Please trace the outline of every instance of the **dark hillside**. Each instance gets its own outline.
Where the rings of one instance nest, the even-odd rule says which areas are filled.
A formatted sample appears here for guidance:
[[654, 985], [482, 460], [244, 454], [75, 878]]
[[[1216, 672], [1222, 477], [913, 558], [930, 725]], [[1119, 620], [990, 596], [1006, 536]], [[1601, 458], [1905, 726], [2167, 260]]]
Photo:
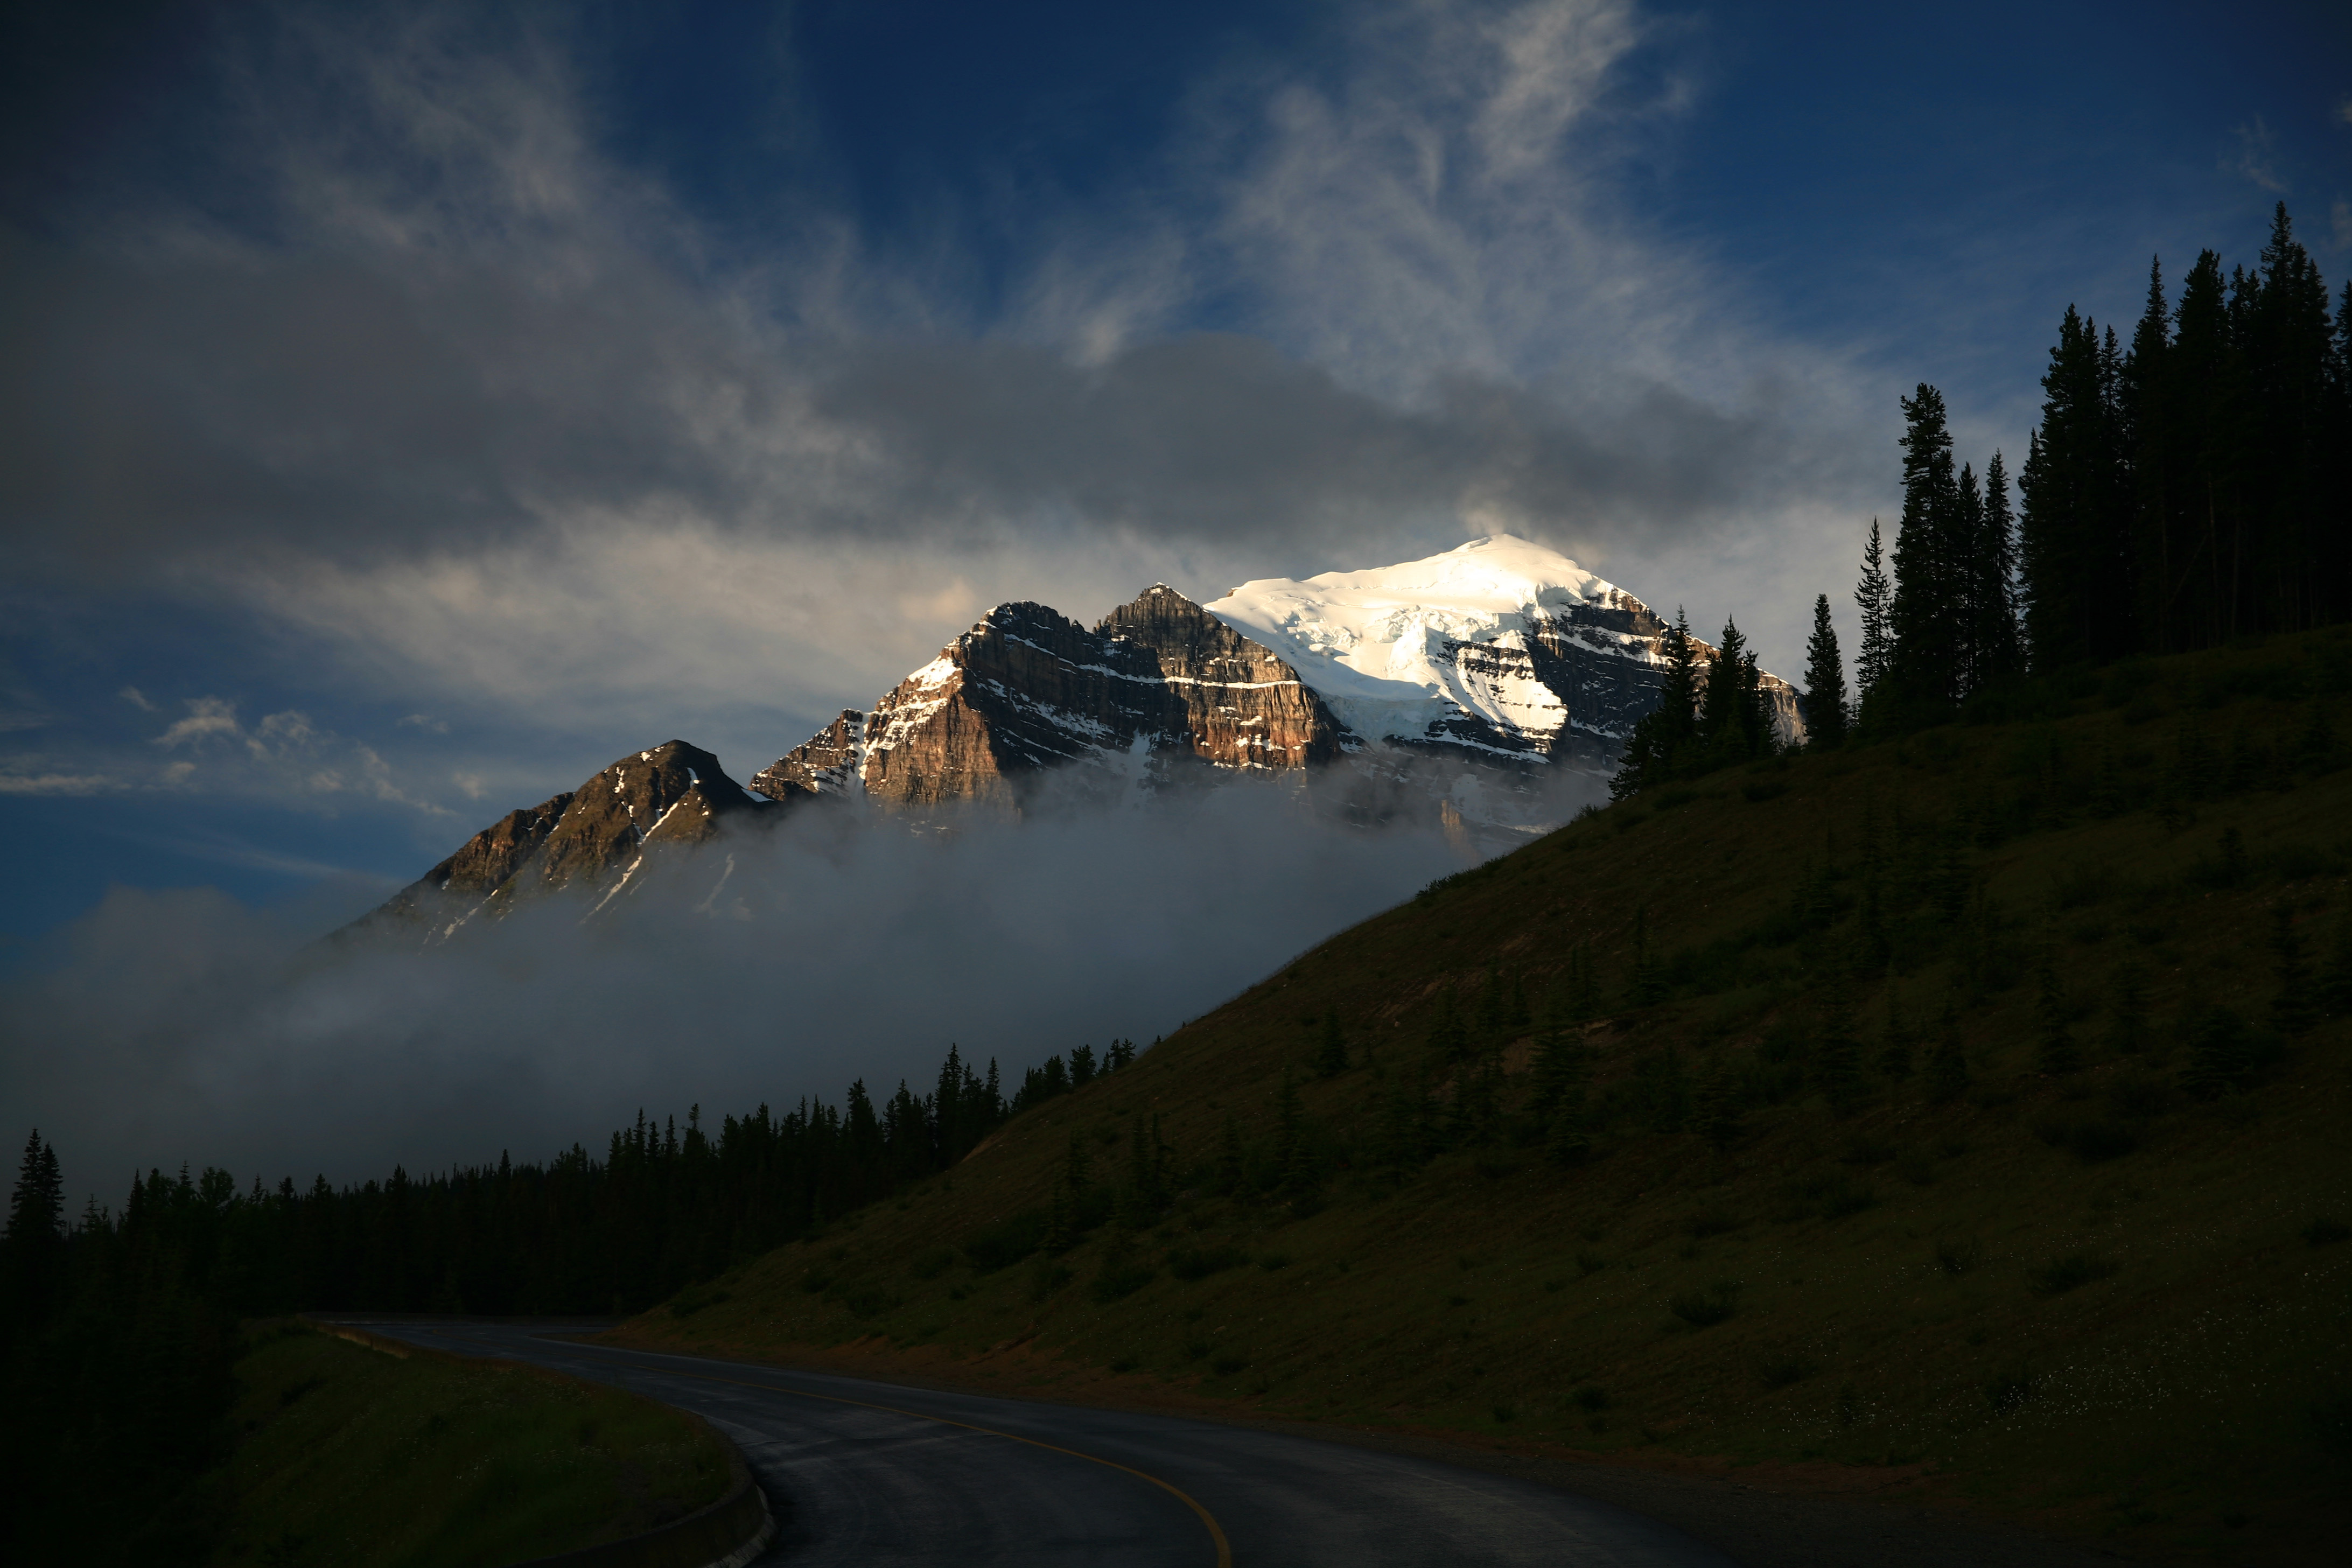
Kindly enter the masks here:
[[628, 1337], [756, 1356], [821, 1359], [1146, 1402], [1214, 1400], [1262, 1411], [1619, 1455], [1765, 1463], [1780, 1477], [1849, 1475], [2159, 1558], [2332, 1562], [2352, 1527], [2342, 1480], [2352, 1459], [2352, 1158], [2346, 1150], [2352, 946], [2352, 636], [2336, 630], [2120, 667], [2028, 690], [1995, 717], [1865, 749], [1765, 763], [1643, 794], [1431, 890], [1328, 942], [1110, 1076], [1021, 1115], [947, 1173], [686, 1293], [623, 1331]]

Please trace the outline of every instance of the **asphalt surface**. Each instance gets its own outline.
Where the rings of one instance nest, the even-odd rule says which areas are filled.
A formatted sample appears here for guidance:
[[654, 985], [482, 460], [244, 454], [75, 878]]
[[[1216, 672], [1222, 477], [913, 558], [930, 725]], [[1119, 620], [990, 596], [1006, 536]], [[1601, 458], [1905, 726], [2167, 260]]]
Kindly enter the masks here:
[[765, 1489], [782, 1530], [764, 1563], [817, 1565], [950, 1564], [1320, 1565], [1568, 1565], [1571, 1568], [1727, 1568], [1736, 1560], [1644, 1516], [1552, 1488], [1425, 1458], [1181, 1418], [913, 1388], [832, 1374], [568, 1342], [558, 1327], [369, 1321], [372, 1332], [467, 1354], [501, 1356], [625, 1387], [703, 1415], [736, 1440]]

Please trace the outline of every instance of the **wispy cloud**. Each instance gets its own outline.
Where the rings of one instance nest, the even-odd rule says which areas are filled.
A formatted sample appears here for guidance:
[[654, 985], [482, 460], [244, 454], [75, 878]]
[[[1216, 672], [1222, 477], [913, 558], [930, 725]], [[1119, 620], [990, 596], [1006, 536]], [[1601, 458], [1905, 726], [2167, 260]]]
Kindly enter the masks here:
[[2224, 157], [2222, 168], [2246, 179], [2266, 192], [2284, 195], [2288, 189], [2277, 171], [2275, 138], [2262, 116], [2258, 115], [2234, 129], [2235, 149]]
[[212, 752], [204, 763], [186, 757], [169, 764], [160, 782], [171, 787], [198, 787], [200, 773], [207, 782], [217, 773], [225, 786], [240, 793], [263, 792], [313, 798], [352, 797], [405, 806], [436, 816], [452, 815], [447, 808], [401, 787], [390, 765], [374, 748], [317, 725], [305, 711], [288, 710], [265, 715], [249, 731], [237, 721], [236, 702], [208, 695], [187, 700], [188, 716], [173, 722], [152, 742], [167, 749], [187, 746], [204, 756], [206, 742], [233, 742], [244, 754]]
[[118, 695], [121, 700], [129, 703], [144, 712], [152, 713], [158, 710], [158, 705], [152, 700], [135, 686], [127, 685], [121, 688]]
[[152, 743], [168, 749], [184, 744], [197, 744], [214, 738], [242, 737], [243, 731], [236, 718], [236, 703], [208, 696], [187, 700], [188, 716], [173, 722]]
[[0, 771], [0, 795], [38, 796], [88, 796], [120, 793], [131, 787], [124, 781], [106, 774], [50, 773], [26, 773]]
[[429, 733], [446, 734], [450, 731], [446, 721], [419, 712], [406, 715], [396, 721], [396, 727], [412, 727]]

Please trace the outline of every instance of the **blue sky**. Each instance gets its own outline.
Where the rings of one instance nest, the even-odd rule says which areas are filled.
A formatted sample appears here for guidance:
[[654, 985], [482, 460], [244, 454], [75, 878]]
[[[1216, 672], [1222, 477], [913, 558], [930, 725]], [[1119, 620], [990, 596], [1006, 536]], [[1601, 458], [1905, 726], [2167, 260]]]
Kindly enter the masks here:
[[[2327, 5], [1649, 6], [1569, 0], [1527, 5], [814, 5], [549, 8], [492, 22], [457, 9], [20, 7], [6, 37], [0, 239], [8, 341], [0, 472], [0, 801], [18, 847], [0, 929], [19, 955], [94, 907], [110, 887], [221, 887], [245, 901], [341, 909], [415, 875], [487, 820], [676, 734], [751, 773], [845, 705], [864, 705], [998, 599], [1036, 598], [1088, 619], [1158, 578], [1208, 596], [1242, 579], [1405, 559], [1496, 526], [1533, 534], [1706, 627], [1736, 612], [1773, 667], [1794, 671], [1812, 594], [1849, 591], [1862, 528], [1895, 505], [1896, 395], [1922, 379], [1945, 388], [1965, 456], [2022, 451], [2043, 356], [2065, 305], [2127, 321], [2156, 252], [2175, 278], [2203, 245], [2250, 264], [2281, 198], [2335, 288], [2352, 271], [2352, 23]], [[1360, 439], [1409, 455], [1369, 479]]]

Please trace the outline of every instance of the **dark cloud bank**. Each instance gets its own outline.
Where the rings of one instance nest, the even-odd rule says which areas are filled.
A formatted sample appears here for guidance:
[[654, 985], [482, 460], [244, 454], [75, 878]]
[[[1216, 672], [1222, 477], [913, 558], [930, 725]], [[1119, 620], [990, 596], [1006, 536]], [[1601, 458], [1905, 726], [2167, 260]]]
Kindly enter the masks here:
[[581, 513], [689, 515], [770, 537], [965, 538], [975, 521], [1061, 515], [1088, 525], [1201, 541], [1326, 544], [1480, 506], [1524, 520], [1598, 521], [1623, 538], [1702, 531], [1817, 482], [1843, 458], [1790, 420], [1791, 395], [1763, 388], [1727, 406], [1632, 376], [1585, 389], [1444, 374], [1410, 405], [1371, 395], [1255, 339], [1202, 332], [1131, 346], [1091, 365], [1034, 344], [745, 333], [727, 300], [703, 297], [641, 258], [609, 258], [558, 288], [523, 275], [506, 258], [413, 265], [362, 254], [117, 259], [0, 237], [0, 330], [14, 347], [0, 378], [0, 530], [23, 564], [46, 559], [112, 579], [153, 563], [257, 549], [362, 558], [487, 546]]
[[0, 996], [7, 1039], [0, 1058], [0, 1126], [37, 1125], [60, 1148], [73, 1192], [116, 1203], [133, 1168], [214, 1163], [250, 1176], [348, 1179], [499, 1157], [541, 1158], [577, 1139], [593, 1143], [635, 1113], [738, 1112], [815, 1093], [834, 1101], [854, 1076], [880, 1089], [931, 1073], [950, 1043], [1013, 1074], [1055, 1052], [1122, 1035], [1148, 1042], [1263, 977], [1299, 951], [1462, 864], [1437, 835], [1343, 828], [1274, 786], [1225, 788], [1140, 809], [1073, 808], [1017, 824], [969, 821], [944, 834], [811, 813], [791, 826], [738, 834], [649, 868], [598, 919], [573, 898], [551, 898], [468, 941], [429, 952], [318, 942], [210, 890], [115, 893]]

